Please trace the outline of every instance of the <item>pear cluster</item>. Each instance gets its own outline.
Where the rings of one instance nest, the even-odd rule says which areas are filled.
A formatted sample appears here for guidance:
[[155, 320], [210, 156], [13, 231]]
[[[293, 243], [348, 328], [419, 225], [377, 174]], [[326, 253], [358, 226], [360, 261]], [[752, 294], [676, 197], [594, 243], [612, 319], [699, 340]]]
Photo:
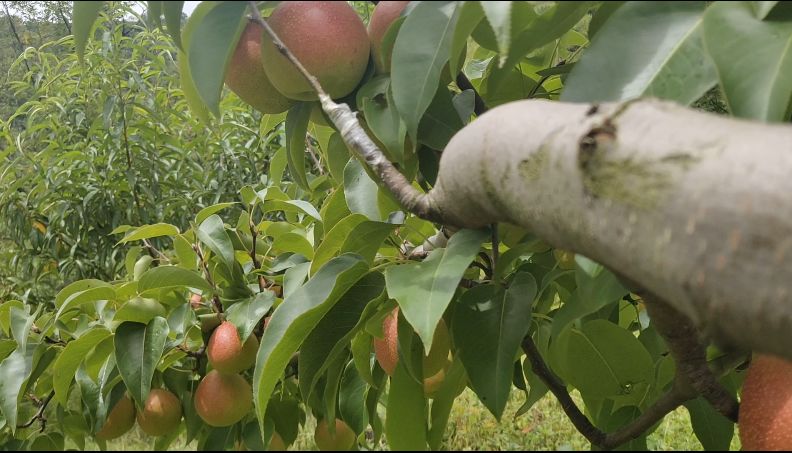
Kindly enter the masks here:
[[254, 365], [258, 348], [258, 341], [255, 336], [251, 335], [243, 341], [239, 337], [237, 327], [232, 323], [224, 320], [212, 333], [206, 349], [207, 358], [212, 370], [203, 377], [195, 392], [194, 403], [196, 412], [208, 425], [216, 427], [230, 426], [241, 420], [252, 408], [252, 388], [245, 378], [240, 374]]
[[[334, 99], [343, 98], [353, 93], [363, 83], [370, 61], [379, 73], [388, 72], [390, 64], [390, 52], [383, 52], [382, 43], [390, 26], [400, 15], [409, 1], [380, 1], [373, 13], [367, 28], [357, 13], [347, 2], [325, 1], [285, 1], [279, 3], [266, 20], [268, 24], [309, 73], [315, 76], [326, 92]], [[271, 114], [285, 112], [297, 101], [317, 101], [317, 95], [305, 79], [289, 60], [281, 54], [259, 23], [250, 20], [243, 31], [227, 68], [225, 84], [244, 101], [263, 113]], [[318, 106], [312, 117], [313, 122], [327, 124]]]

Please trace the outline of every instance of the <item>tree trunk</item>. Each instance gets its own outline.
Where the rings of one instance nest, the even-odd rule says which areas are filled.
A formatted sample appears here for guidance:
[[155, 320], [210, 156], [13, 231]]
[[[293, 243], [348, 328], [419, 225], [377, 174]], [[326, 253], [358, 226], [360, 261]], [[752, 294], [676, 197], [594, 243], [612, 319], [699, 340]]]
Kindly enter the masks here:
[[[17, 31], [15, 26], [7, 4], [6, 2], [2, 2], [3, 7], [6, 14], [7, 20], [13, 35], [15, 38], [18, 45], [20, 55], [23, 51], [24, 53], [25, 45]], [[30, 67], [26, 60], [24, 62], [26, 67], [29, 72]]]
[[429, 193], [430, 203], [442, 212], [442, 217], [461, 227], [480, 227], [496, 221], [508, 222], [525, 227], [556, 247], [573, 250], [602, 263], [665, 300], [696, 323], [700, 331], [723, 346], [752, 349], [792, 358], [792, 127], [739, 120], [703, 113], [665, 102], [651, 100], [595, 105], [528, 100], [506, 104], [490, 111], [460, 131], [448, 145], [441, 159], [437, 186]]

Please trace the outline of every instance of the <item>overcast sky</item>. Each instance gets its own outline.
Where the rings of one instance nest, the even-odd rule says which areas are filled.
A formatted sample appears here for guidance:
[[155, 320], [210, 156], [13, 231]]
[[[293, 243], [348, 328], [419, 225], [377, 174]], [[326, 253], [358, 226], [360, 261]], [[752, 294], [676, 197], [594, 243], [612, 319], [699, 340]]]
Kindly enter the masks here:
[[201, 1], [185, 1], [184, 3], [183, 12], [188, 16], [190, 15], [200, 2]]

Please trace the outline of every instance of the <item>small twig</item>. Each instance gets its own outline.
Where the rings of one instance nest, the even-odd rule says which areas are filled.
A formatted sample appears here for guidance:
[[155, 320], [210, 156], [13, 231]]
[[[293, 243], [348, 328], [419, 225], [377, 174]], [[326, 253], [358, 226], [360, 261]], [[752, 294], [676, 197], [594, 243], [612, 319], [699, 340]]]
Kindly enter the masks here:
[[213, 290], [212, 300], [214, 309], [219, 314], [224, 312], [223, 307], [218, 295], [217, 294], [218, 289], [213, 279], [207, 263], [203, 254], [198, 244], [194, 244], [193, 249], [196, 253], [199, 259], [205, 278], [212, 288]]
[[48, 336], [43, 336], [43, 341], [49, 344], [54, 344], [61, 345], [65, 346], [66, 344], [67, 343], [62, 340], [56, 339], [54, 339]]
[[324, 175], [324, 171], [321, 164], [320, 160], [318, 159], [314, 150], [315, 149], [312, 143], [307, 143], [306, 149], [307, 149], [310, 156], [316, 168], [320, 175]]
[[192, 351], [188, 349], [183, 345], [178, 345], [177, 349], [185, 353], [189, 357], [194, 358], [199, 361], [201, 358], [205, 357], [206, 347], [202, 345], [197, 351]]
[[147, 250], [154, 260], [152, 263], [153, 266], [157, 266], [159, 261], [170, 262], [170, 259], [163, 253], [151, 244], [151, 242], [147, 239], [143, 239], [144, 246]]
[[629, 424], [611, 433], [605, 433], [592, 424], [586, 416], [579, 409], [567, 391], [566, 386], [553, 374], [544, 361], [534, 342], [529, 336], [524, 339], [522, 346], [531, 364], [532, 370], [545, 384], [558, 400], [567, 416], [579, 432], [590, 442], [601, 449], [610, 450], [641, 436], [644, 432], [686, 401], [695, 398], [696, 394], [690, 387], [686, 386], [684, 377], [678, 373], [673, 386], [668, 392], [663, 395], [651, 406]]
[[579, 409], [567, 391], [566, 387], [552, 372], [543, 360], [539, 351], [531, 337], [527, 336], [522, 343], [522, 348], [531, 364], [531, 369], [544, 383], [555, 396], [561, 405], [564, 412], [579, 432], [594, 445], [602, 445], [605, 439], [606, 434], [594, 426], [588, 419]]
[[492, 235], [491, 239], [492, 243], [492, 259], [491, 266], [494, 270], [496, 268], [499, 257], [499, 237], [498, 224], [494, 222], [491, 226]]
[[41, 423], [41, 432], [45, 431], [46, 425], [46, 417], [43, 415], [49, 403], [53, 398], [55, 393], [53, 389], [48, 395], [41, 403], [35, 415], [29, 420], [25, 423], [21, 425], [17, 425], [17, 429], [23, 429], [32, 426], [38, 419]]
[[[252, 239], [252, 245], [250, 255], [254, 265], [254, 269], [258, 270], [262, 266], [257, 256], [257, 242], [258, 232], [255, 224], [253, 219], [253, 215], [255, 210], [255, 205], [252, 205], [249, 214], [249, 228], [251, 233]], [[257, 279], [260, 292], [263, 292], [266, 288], [266, 282], [265, 278], [260, 274]]]
[[654, 295], [645, 291], [636, 292], [643, 299], [653, 325], [666, 342], [679, 370], [688, 378], [692, 387], [700, 394], [720, 413], [735, 423], [738, 421], [739, 404], [732, 394], [721, 385], [707, 364], [706, 348], [699, 340], [697, 329], [687, 317]]

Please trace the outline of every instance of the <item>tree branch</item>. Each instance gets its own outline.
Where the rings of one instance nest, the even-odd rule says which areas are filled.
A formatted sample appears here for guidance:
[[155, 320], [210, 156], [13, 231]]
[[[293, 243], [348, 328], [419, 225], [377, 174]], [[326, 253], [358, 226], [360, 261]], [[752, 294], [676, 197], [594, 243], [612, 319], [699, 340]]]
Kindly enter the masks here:
[[685, 402], [696, 397], [695, 391], [685, 384], [686, 378], [678, 372], [673, 385], [671, 389], [659, 398], [656, 402], [628, 424], [611, 433], [605, 433], [592, 424], [576, 405], [567, 391], [566, 387], [552, 372], [542, 358], [541, 354], [530, 336], [523, 340], [522, 347], [530, 362], [532, 370], [545, 384], [558, 400], [567, 416], [579, 432], [590, 442], [597, 447], [608, 450], [615, 448], [629, 441], [639, 437], [649, 428]]
[[474, 112], [478, 117], [489, 110], [483, 99], [467, 77], [463, 72], [459, 72], [456, 78], [456, 82], [458, 87], [463, 90], [471, 90], [474, 94]]
[[404, 175], [398, 171], [366, 133], [347, 104], [336, 104], [324, 91], [316, 78], [308, 72], [295, 56], [283, 43], [274, 31], [262, 17], [255, 1], [250, 1], [249, 4], [253, 20], [261, 25], [279, 52], [293, 64], [308, 82], [317, 94], [323, 109], [340, 133], [346, 145], [377, 174], [382, 183], [405, 209], [425, 219], [439, 223], [445, 223], [442, 213], [426, 194], [414, 188]]
[[658, 332], [665, 340], [676, 363], [678, 371], [687, 377], [692, 387], [703, 397], [720, 413], [735, 423], [738, 421], [739, 404], [732, 394], [727, 391], [718, 381], [707, 364], [706, 350], [698, 338], [698, 333], [694, 326], [686, 317], [652, 294], [644, 291], [636, 293], [644, 300], [652, 322]]
[[522, 343], [522, 348], [531, 364], [531, 369], [544, 383], [557, 399], [561, 405], [563, 410], [576, 429], [590, 442], [595, 445], [601, 446], [605, 440], [606, 434], [594, 426], [588, 419], [579, 409], [567, 391], [566, 387], [551, 371], [542, 358], [540, 353], [533, 340], [530, 336], [526, 336]]
[[49, 403], [53, 398], [55, 393], [53, 389], [48, 395], [41, 403], [37, 411], [32, 418], [25, 423], [17, 426], [18, 429], [22, 429], [27, 428], [33, 425], [37, 420], [41, 422], [41, 428], [40, 432], [44, 431], [46, 427], [46, 417], [43, 415]]
[[193, 249], [196, 253], [199, 259], [201, 267], [204, 273], [205, 278], [212, 288], [213, 292], [212, 297], [213, 307], [218, 314], [218, 315], [224, 312], [223, 307], [218, 295], [217, 294], [218, 289], [216, 284], [213, 279], [207, 263], [203, 254], [199, 246], [197, 244], [193, 245]]

